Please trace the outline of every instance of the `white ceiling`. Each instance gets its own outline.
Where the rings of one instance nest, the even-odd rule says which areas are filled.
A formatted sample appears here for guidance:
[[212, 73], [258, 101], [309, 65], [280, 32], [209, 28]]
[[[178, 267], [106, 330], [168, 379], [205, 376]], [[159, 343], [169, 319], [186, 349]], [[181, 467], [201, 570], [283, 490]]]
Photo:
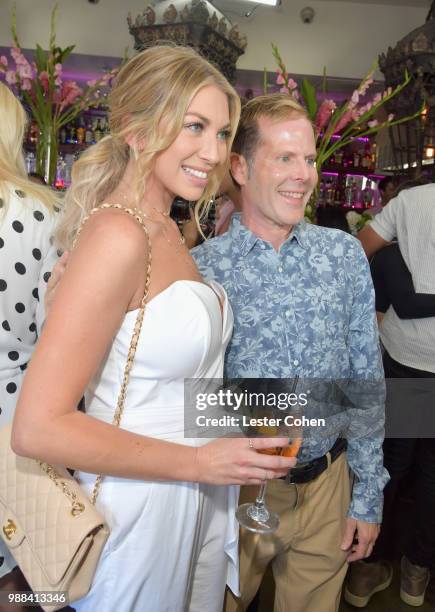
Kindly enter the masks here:
[[[333, 1], [364, 4], [364, 3], [373, 4], [397, 6], [420, 7], [429, 7], [431, 3], [431, 0], [312, 0], [315, 2], [328, 2]], [[223, 11], [233, 11], [242, 15], [249, 9], [255, 7], [254, 3], [243, 1], [245, 0], [210, 0]], [[293, 0], [281, 0], [285, 4]], [[307, 5], [310, 5], [310, 0], [307, 0]], [[270, 7], [262, 7], [265, 8], [270, 10]]]
[[[356, 3], [365, 4], [363, 3], [372, 4], [388, 5], [397, 6], [422, 7], [429, 7], [431, 3], [431, 0], [335, 0], [333, 1], [346, 2]], [[327, 2], [331, 0], [314, 0], [316, 1], [320, 1]], [[282, 0], [285, 2], [288, 0]]]

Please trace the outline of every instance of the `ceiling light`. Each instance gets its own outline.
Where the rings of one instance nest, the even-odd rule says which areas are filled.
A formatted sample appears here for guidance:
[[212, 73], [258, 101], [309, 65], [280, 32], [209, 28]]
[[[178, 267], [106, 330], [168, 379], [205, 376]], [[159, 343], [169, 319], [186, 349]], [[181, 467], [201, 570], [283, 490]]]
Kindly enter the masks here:
[[281, 2], [281, 0], [243, 0], [243, 1], [252, 3], [265, 5], [274, 6], [279, 6]]

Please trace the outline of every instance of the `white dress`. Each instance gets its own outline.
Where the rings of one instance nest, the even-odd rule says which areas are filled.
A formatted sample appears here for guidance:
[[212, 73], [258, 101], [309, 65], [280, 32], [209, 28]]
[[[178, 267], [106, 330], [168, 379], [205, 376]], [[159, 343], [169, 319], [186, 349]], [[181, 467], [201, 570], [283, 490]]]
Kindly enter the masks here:
[[[105, 477], [97, 501], [97, 507], [106, 517], [111, 533], [102, 555], [89, 595], [71, 604], [77, 611], [132, 612], [221, 612], [226, 582], [237, 592], [238, 586], [238, 528], [235, 517], [238, 486], [212, 486], [186, 482], [157, 482]], [[184, 438], [184, 378], [222, 378], [225, 349], [232, 332], [233, 316], [224, 290], [214, 282], [212, 287], [195, 281], [180, 280], [171, 285], [147, 304], [143, 326], [130, 379], [121, 427], [136, 433], [184, 444], [199, 445], [207, 441]], [[102, 365], [89, 388], [86, 400], [86, 413], [108, 422], [112, 420], [137, 311], [127, 313]], [[77, 475], [83, 487], [90, 493], [96, 476], [82, 472]], [[217, 292], [221, 298], [223, 309], [222, 317]]]
[[[57, 214], [50, 214], [42, 203], [28, 196], [8, 182], [7, 186], [7, 203], [0, 195], [0, 427], [12, 421], [26, 367], [36, 343], [39, 328], [44, 319], [43, 299], [48, 279], [58, 257], [52, 238], [57, 219]], [[5, 545], [0, 542], [0, 577], [10, 571], [16, 564]]]

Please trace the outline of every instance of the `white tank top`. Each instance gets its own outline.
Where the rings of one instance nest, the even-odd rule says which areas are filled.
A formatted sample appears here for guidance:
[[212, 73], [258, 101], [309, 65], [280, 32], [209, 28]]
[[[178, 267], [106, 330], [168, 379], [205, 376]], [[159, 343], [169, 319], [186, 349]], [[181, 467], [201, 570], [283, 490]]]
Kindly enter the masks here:
[[[184, 438], [184, 381], [188, 378], [222, 378], [225, 350], [231, 336], [233, 324], [233, 315], [225, 292], [221, 286], [214, 282], [209, 285], [196, 281], [178, 280], [147, 303], [143, 324], [129, 381], [124, 411], [120, 427], [148, 436], [194, 445], [194, 440]], [[127, 313], [99, 369], [88, 388], [86, 395], [86, 414], [105, 421], [112, 422], [123, 375], [131, 339], [138, 311], [134, 310]], [[222, 305], [222, 312], [218, 296]]]

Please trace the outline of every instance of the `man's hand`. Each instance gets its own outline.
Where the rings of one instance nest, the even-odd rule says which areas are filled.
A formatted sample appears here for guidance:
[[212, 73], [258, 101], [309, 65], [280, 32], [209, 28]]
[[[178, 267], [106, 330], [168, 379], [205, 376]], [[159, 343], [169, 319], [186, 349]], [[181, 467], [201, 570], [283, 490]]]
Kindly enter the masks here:
[[[360, 559], [367, 558], [371, 554], [380, 530], [380, 525], [375, 523], [370, 523], [347, 517], [345, 533], [341, 545], [341, 549], [349, 552], [347, 559], [348, 562], [356, 561]], [[356, 537], [357, 541], [358, 542], [354, 543], [354, 538]]]
[[65, 271], [69, 255], [69, 252], [65, 251], [61, 257], [58, 261], [53, 269], [49, 280], [47, 284], [47, 288], [44, 299], [45, 312], [47, 314], [51, 306], [58, 285]]

